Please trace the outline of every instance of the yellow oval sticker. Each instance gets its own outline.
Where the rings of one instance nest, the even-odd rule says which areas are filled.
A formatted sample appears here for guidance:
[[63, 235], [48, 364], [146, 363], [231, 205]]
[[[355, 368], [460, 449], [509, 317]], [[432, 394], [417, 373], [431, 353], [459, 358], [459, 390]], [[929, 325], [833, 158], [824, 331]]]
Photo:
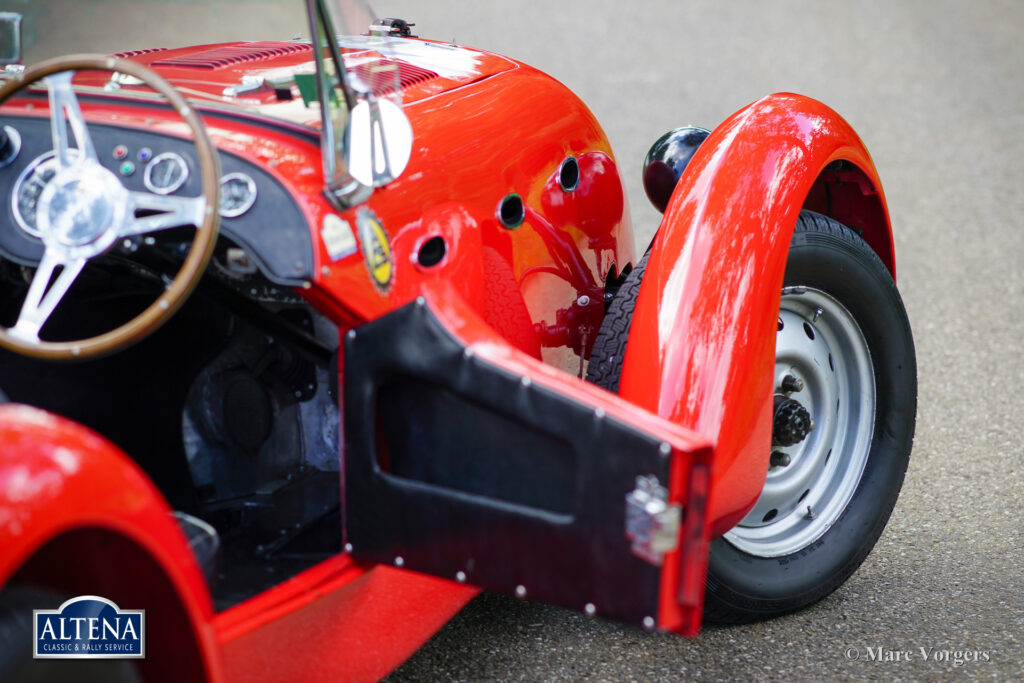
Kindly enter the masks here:
[[386, 292], [390, 286], [393, 275], [393, 255], [387, 234], [376, 215], [367, 210], [359, 211], [357, 219], [361, 244], [364, 258], [368, 271], [374, 283], [381, 292]]

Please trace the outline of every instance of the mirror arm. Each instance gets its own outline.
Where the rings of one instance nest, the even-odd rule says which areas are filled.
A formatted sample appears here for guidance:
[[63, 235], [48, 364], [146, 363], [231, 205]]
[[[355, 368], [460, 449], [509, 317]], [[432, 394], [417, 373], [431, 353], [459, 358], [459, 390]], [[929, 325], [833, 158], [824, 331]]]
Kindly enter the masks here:
[[[373, 94], [368, 94], [366, 98], [370, 114], [370, 125], [371, 161], [375, 186], [386, 184], [395, 180], [392, 171], [387, 139], [385, 133], [378, 100]], [[378, 140], [382, 149], [383, 169], [378, 170], [377, 163], [377, 150]]]
[[350, 181], [341, 187], [335, 188], [325, 187], [324, 191], [324, 195], [336, 210], [342, 211], [362, 203], [368, 199], [373, 193], [373, 187], [364, 185], [354, 179], [350, 179]]
[[[345, 69], [328, 11], [321, 0], [306, 0], [317, 71], [315, 80], [317, 96], [320, 101], [322, 119], [321, 132], [321, 151], [324, 167], [324, 185], [323, 194], [336, 209], [343, 210], [365, 201], [373, 193], [373, 187], [364, 186], [352, 176], [344, 166], [344, 160], [338, 159], [336, 135], [343, 132], [335, 130], [330, 114], [331, 80], [326, 74], [326, 59], [333, 60], [340, 87], [340, 96], [344, 97], [349, 112], [356, 105], [356, 99], [348, 84]], [[320, 43], [322, 34], [329, 48], [329, 55], [325, 58]]]

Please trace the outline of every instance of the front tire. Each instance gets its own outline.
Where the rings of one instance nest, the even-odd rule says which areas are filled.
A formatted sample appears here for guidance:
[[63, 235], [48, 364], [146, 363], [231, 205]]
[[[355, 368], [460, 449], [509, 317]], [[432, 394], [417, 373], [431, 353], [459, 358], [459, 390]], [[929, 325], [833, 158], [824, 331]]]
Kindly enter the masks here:
[[[825, 216], [805, 211], [800, 214], [789, 251], [780, 308], [774, 383], [776, 395], [801, 403], [815, 427], [794, 445], [773, 445], [772, 462], [760, 500], [738, 526], [711, 544], [705, 606], [705, 620], [739, 623], [772, 617], [808, 606], [830, 594], [851, 576], [877, 541], [894, 507], [909, 459], [916, 411], [916, 361], [909, 321], [891, 275], [869, 246], [848, 228]], [[610, 326], [599, 334], [588, 375], [605, 386], [611, 374], [618, 380], [627, 337]], [[643, 268], [636, 268], [634, 288], [623, 287], [608, 311], [614, 321], [633, 302], [617, 301], [622, 294], [636, 296]]]

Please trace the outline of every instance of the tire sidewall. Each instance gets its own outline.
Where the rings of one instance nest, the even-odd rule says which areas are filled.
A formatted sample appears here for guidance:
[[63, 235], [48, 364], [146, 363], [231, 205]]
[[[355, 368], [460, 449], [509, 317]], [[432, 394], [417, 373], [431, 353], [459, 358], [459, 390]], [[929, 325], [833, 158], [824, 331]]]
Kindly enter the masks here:
[[[797, 552], [778, 558], [757, 557], [740, 551], [723, 538], [714, 540], [709, 562], [708, 589], [716, 599], [744, 612], [771, 615], [803, 607], [831, 593], [855, 571], [878, 539], [895, 504], [908, 462], [916, 411], [916, 361], [909, 323], [896, 287], [885, 267], [869, 247], [845, 228], [825, 217], [804, 213], [792, 239], [785, 276], [785, 286], [805, 286], [827, 292], [847, 308], [857, 322], [868, 345], [875, 378], [875, 424], [867, 461], [859, 484], [845, 510], [823, 536]], [[829, 231], [807, 229], [806, 223], [827, 222]]]

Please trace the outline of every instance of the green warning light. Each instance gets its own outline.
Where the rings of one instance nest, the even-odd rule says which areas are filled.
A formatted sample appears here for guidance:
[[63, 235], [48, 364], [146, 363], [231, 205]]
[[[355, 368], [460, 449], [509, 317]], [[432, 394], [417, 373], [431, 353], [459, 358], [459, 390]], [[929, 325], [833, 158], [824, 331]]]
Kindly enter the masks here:
[[130, 161], [126, 161], [120, 164], [119, 170], [122, 176], [130, 176], [134, 173], [136, 168], [134, 163]]

